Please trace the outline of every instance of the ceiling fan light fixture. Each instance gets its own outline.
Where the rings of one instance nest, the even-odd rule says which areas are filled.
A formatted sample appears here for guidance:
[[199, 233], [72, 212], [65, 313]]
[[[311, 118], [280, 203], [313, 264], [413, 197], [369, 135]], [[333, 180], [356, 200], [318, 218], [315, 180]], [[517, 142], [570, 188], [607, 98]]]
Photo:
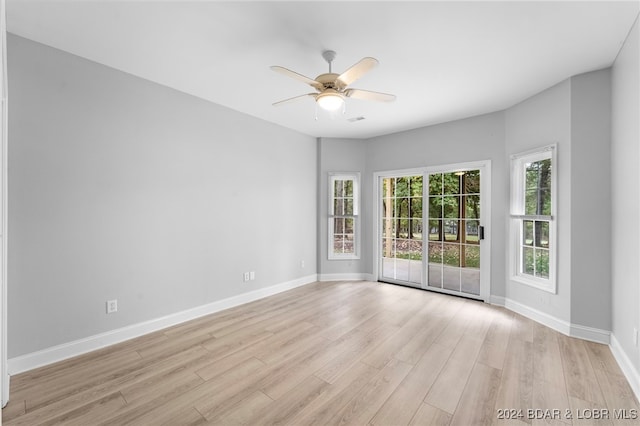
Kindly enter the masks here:
[[327, 111], [336, 111], [343, 107], [345, 102], [344, 96], [339, 93], [333, 89], [326, 89], [324, 92], [317, 95], [316, 100], [318, 106], [323, 109]]

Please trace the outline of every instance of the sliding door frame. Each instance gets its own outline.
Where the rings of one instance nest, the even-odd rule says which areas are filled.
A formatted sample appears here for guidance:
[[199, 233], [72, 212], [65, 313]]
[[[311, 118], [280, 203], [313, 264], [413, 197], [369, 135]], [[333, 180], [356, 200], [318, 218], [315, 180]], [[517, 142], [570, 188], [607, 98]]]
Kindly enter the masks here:
[[[382, 250], [382, 233], [380, 225], [383, 216], [382, 207], [382, 188], [381, 183], [383, 178], [387, 178], [423, 175], [423, 201], [428, 199], [428, 183], [427, 177], [430, 173], [449, 172], [455, 170], [465, 171], [470, 170], [481, 170], [481, 209], [480, 226], [484, 227], [485, 238], [480, 241], [481, 252], [480, 267], [481, 272], [480, 281], [480, 292], [478, 299], [490, 303], [491, 248], [491, 160], [459, 163], [404, 169], [373, 172], [373, 204], [372, 208], [373, 216], [372, 225], [373, 247], [373, 281], [377, 281], [382, 278], [380, 270], [381, 266], [380, 257]], [[427, 290], [450, 294], [460, 295], [460, 293], [432, 287], [428, 287], [427, 282], [423, 282], [421, 288]], [[428, 236], [423, 235], [423, 261], [428, 249]], [[428, 208], [423, 208], [423, 231], [428, 221], [427, 213]], [[427, 280], [427, 271], [423, 269], [423, 281]]]

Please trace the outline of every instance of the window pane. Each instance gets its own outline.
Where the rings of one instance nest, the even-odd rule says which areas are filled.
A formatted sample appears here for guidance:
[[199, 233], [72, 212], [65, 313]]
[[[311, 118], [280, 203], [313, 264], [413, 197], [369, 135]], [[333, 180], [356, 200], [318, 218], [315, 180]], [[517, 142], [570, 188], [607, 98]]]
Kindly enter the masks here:
[[349, 197], [353, 197], [354, 193], [353, 192], [353, 181], [351, 180], [345, 180], [343, 184], [344, 191], [344, 195], [342, 196]]
[[399, 222], [399, 236], [402, 238], [408, 238], [409, 232], [409, 219], [400, 219]]
[[444, 207], [443, 209], [445, 218], [459, 218], [459, 212], [460, 196], [446, 196], [442, 198]]
[[465, 197], [465, 217], [469, 218], [480, 219], [480, 202], [479, 195], [470, 195]]
[[344, 200], [342, 199], [334, 199], [334, 215], [343, 215], [345, 214], [344, 209]]
[[336, 180], [334, 186], [334, 197], [353, 197], [353, 180]]
[[422, 219], [412, 219], [410, 229], [411, 227], [411, 232], [410, 239], [421, 240], [422, 238]]
[[537, 214], [538, 208], [538, 192], [536, 189], [526, 190], [525, 197], [525, 214], [529, 215], [533, 215]]
[[416, 197], [411, 199], [411, 217], [414, 218], [422, 218], [422, 198], [420, 197], [421, 198]]
[[339, 235], [334, 235], [333, 240], [334, 253], [343, 253], [344, 243], [344, 236], [341, 234], [337, 234]]
[[522, 273], [530, 275], [534, 275], [534, 248], [524, 247], [522, 253], [523, 258], [522, 261]]
[[382, 232], [384, 237], [395, 237], [396, 224], [396, 220], [394, 219], [385, 219], [383, 222], [383, 230]]
[[458, 267], [460, 266], [460, 244], [443, 243], [443, 263], [446, 265]]
[[423, 193], [423, 177], [421, 176], [414, 176], [411, 180], [411, 194], [409, 195], [416, 197], [422, 197]]
[[535, 221], [535, 247], [549, 248], [549, 222], [543, 221]]
[[433, 175], [429, 175], [429, 195], [441, 195], [442, 193], [442, 174], [431, 174]]
[[466, 172], [465, 177], [465, 188], [464, 194], [480, 194], [480, 174], [479, 170], [472, 170]]
[[549, 254], [548, 250], [542, 249], [537, 249], [535, 253], [535, 276], [543, 278], [549, 278]]
[[429, 262], [440, 264], [442, 263], [442, 243], [436, 242], [429, 242], [428, 253], [429, 258]]
[[443, 176], [443, 180], [444, 194], [460, 194], [460, 177], [454, 173], [444, 173]]
[[429, 214], [430, 218], [442, 218], [442, 197], [430, 197], [429, 200]]
[[429, 220], [429, 240], [441, 241], [443, 238], [443, 230], [442, 226], [443, 222], [440, 220]]
[[383, 178], [382, 183], [382, 188], [383, 198], [387, 198], [392, 196], [393, 195], [393, 191], [391, 189], [391, 179], [389, 178]]
[[525, 163], [525, 189], [532, 189], [534, 190], [538, 188], [539, 170], [539, 162]]
[[390, 237], [392, 236], [393, 230], [393, 221], [385, 218], [382, 222], [382, 234], [383, 238]]
[[394, 255], [394, 247], [393, 242], [394, 240], [390, 238], [384, 238], [383, 241], [382, 252], [383, 250], [383, 257], [393, 257]]
[[408, 183], [409, 179], [408, 177], [402, 177], [400, 178], [396, 178], [396, 182], [395, 195], [397, 197], [405, 197], [409, 195], [409, 187]]
[[428, 268], [428, 285], [431, 287], [442, 288], [443, 272], [443, 268], [441, 263], [429, 263]]
[[409, 259], [412, 260], [416, 260], [421, 261], [422, 259], [422, 242], [420, 241], [411, 241], [409, 248]]
[[527, 220], [525, 220], [521, 223], [523, 223], [523, 239], [522, 244], [524, 245], [531, 246], [533, 245], [534, 237], [534, 232], [533, 221]]
[[353, 205], [353, 199], [346, 199], [344, 200], [343, 201], [344, 213], [342, 214], [348, 215], [352, 215], [354, 214]]
[[395, 257], [398, 258], [403, 259], [407, 259], [409, 258], [410, 248], [410, 241], [405, 239], [397, 239], [394, 241], [395, 245]]
[[343, 252], [346, 253], [354, 253], [354, 238], [353, 234], [349, 234], [344, 236], [344, 247]]
[[392, 209], [393, 203], [393, 199], [389, 200], [384, 198], [383, 203], [383, 217], [387, 218], [392, 216], [393, 212], [393, 207]]
[[347, 234], [353, 234], [354, 232], [354, 219], [352, 218], [345, 218], [344, 221], [344, 233]]
[[464, 222], [466, 227], [465, 238], [465, 243], [479, 244], [479, 221], [475, 220], [468, 220]]
[[552, 168], [551, 159], [550, 158], [542, 160], [537, 162], [540, 176], [539, 181], [538, 188], [544, 188], [549, 189], [551, 186], [551, 176]]
[[539, 202], [538, 208], [540, 212], [539, 214], [546, 215], [551, 215], [551, 188], [543, 188], [545, 189], [540, 189]]
[[480, 248], [477, 246], [473, 246], [465, 245], [465, 266], [472, 268], [480, 268]]
[[409, 206], [410, 208], [409, 198], [402, 198], [397, 200], [398, 212], [398, 217], [402, 217], [405, 218], [410, 217], [409, 214]]
[[546, 159], [525, 164], [525, 214], [551, 215], [551, 159]]
[[344, 232], [344, 223], [345, 219], [343, 218], [334, 218], [334, 234], [343, 234]]
[[444, 232], [445, 240], [450, 241], [458, 241], [459, 237], [458, 220], [444, 220]]

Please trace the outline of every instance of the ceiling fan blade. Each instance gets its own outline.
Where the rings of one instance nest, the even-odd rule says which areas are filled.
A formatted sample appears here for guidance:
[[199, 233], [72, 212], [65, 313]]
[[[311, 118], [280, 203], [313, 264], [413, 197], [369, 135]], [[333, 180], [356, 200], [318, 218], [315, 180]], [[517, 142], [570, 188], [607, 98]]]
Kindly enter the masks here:
[[319, 90], [323, 88], [322, 84], [312, 79], [293, 71], [283, 67], [279, 66], [270, 66], [272, 70], [295, 79], [307, 84]]
[[345, 87], [352, 83], [361, 77], [367, 72], [378, 64], [378, 60], [374, 58], [370, 57], [365, 57], [341, 74], [336, 80], [338, 82], [344, 87]]
[[279, 106], [284, 104], [302, 99], [308, 97], [314, 97], [314, 98], [318, 95], [315, 93], [310, 93], [302, 95], [301, 95], [286, 99], [276, 102], [271, 105], [275, 106]]
[[359, 89], [348, 89], [344, 91], [345, 96], [352, 98], [358, 99], [375, 101], [390, 102], [396, 99], [395, 95], [377, 92], [370, 91]]

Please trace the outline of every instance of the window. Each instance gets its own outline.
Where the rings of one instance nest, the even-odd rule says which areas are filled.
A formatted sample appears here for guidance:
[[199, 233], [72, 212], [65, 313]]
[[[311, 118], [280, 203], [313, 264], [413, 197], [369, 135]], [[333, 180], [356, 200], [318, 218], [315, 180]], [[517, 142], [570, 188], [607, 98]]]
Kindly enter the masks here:
[[555, 276], [555, 265], [556, 189], [555, 144], [532, 152], [511, 156], [511, 184], [512, 188], [511, 199], [511, 279], [554, 293], [556, 289]]
[[330, 193], [328, 222], [329, 246], [328, 255], [329, 259], [359, 259], [359, 218], [358, 214], [359, 206], [359, 174], [355, 173], [345, 174], [331, 173], [329, 176], [329, 193]]

